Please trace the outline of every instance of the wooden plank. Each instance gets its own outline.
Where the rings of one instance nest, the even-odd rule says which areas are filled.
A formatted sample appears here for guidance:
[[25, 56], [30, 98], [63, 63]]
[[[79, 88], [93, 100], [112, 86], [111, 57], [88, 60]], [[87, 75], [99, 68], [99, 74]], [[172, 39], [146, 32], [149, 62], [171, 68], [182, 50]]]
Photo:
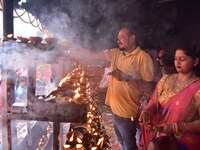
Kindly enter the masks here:
[[8, 108], [7, 93], [8, 93], [7, 90], [7, 75], [6, 71], [2, 68], [1, 77], [2, 77], [1, 79], [2, 101], [2, 146], [3, 150], [11, 150], [11, 145], [10, 134], [11, 136], [10, 126], [7, 126], [10, 124], [10, 120], [8, 120], [7, 115]]

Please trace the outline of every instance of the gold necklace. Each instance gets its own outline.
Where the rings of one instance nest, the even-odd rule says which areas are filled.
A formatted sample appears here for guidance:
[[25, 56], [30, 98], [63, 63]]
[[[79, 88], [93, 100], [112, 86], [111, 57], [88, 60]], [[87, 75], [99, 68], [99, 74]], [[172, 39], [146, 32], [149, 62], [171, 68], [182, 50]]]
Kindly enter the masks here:
[[178, 73], [174, 81], [173, 87], [173, 91], [178, 92], [187, 86], [193, 78], [194, 76], [194, 74], [191, 74], [188, 79], [187, 79], [184, 81], [182, 81], [178, 80]]

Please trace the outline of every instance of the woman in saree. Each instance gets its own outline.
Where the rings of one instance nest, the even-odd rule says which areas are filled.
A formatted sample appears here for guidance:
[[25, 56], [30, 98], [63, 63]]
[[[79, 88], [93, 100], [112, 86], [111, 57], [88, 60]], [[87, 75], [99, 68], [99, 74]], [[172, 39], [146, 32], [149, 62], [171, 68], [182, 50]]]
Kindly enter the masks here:
[[167, 134], [171, 134], [177, 139], [178, 143], [178, 149], [183, 150], [198, 150], [200, 147], [200, 68], [200, 56], [198, 48], [192, 48], [182, 47], [175, 50], [175, 55], [174, 64], [177, 72], [169, 75], [164, 75], [157, 84], [154, 93], [153, 93], [149, 102], [146, 107], [141, 113], [139, 120], [141, 124], [143, 130], [139, 148], [139, 150], [147, 149], [149, 143], [156, 135], [163, 136]]

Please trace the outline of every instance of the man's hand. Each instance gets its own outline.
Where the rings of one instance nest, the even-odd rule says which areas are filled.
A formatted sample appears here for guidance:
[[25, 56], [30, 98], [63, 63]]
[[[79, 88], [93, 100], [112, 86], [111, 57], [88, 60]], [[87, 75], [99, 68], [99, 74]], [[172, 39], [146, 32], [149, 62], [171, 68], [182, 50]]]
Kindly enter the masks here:
[[132, 77], [131, 76], [126, 74], [117, 68], [116, 69], [109, 73], [107, 74], [110, 75], [111, 75], [115, 78], [120, 81], [129, 81]]

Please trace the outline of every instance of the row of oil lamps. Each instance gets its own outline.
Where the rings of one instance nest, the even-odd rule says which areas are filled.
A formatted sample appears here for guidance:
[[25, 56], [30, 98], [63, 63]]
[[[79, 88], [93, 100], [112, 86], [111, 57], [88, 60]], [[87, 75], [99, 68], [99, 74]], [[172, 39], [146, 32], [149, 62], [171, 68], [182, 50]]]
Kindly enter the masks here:
[[[75, 126], [73, 127], [71, 131], [66, 134], [66, 140], [64, 145], [63, 146], [63, 150], [110, 150], [111, 148], [109, 142], [108, 136], [106, 134], [104, 126], [102, 124], [102, 115], [98, 109], [98, 107], [96, 103], [96, 95], [97, 90], [93, 89], [96, 87], [92, 81], [90, 80], [84, 80], [87, 82], [86, 87], [86, 96], [85, 94], [87, 101], [87, 123], [83, 125]], [[78, 69], [80, 73], [80, 78], [83, 77], [87, 77], [86, 72], [85, 72], [83, 67], [82, 66], [78, 66], [77, 70]]]
[[108, 137], [106, 134], [104, 127], [102, 124], [102, 116], [98, 109], [97, 105], [93, 102], [89, 102], [91, 103], [88, 103], [87, 122], [85, 125], [81, 125], [73, 127], [70, 132], [69, 131], [66, 135], [66, 139], [65, 143], [63, 147], [63, 150], [111, 150]]
[[[65, 144], [63, 145], [62, 150], [110, 150], [111, 148], [109, 142], [108, 136], [107, 136], [103, 125], [102, 124], [102, 115], [99, 111], [95, 101], [96, 101], [96, 92], [98, 91], [93, 88], [97, 87], [91, 81], [87, 79], [87, 75], [84, 69], [84, 67], [80, 66], [79, 66], [75, 69], [63, 79], [61, 81], [59, 85], [61, 87], [65, 84], [69, 84], [72, 79], [74, 78], [74, 76], [79, 78], [80, 85], [82, 82], [86, 82], [85, 86], [85, 94], [82, 94], [80, 89], [74, 91], [75, 95], [71, 98], [74, 100], [69, 102], [73, 102], [77, 103], [78, 101], [76, 100], [81, 99], [86, 99], [88, 100], [83, 102], [87, 102], [87, 123], [83, 125], [79, 125], [72, 127], [70, 131], [66, 134]], [[41, 141], [41, 148], [44, 143], [45, 142]]]

